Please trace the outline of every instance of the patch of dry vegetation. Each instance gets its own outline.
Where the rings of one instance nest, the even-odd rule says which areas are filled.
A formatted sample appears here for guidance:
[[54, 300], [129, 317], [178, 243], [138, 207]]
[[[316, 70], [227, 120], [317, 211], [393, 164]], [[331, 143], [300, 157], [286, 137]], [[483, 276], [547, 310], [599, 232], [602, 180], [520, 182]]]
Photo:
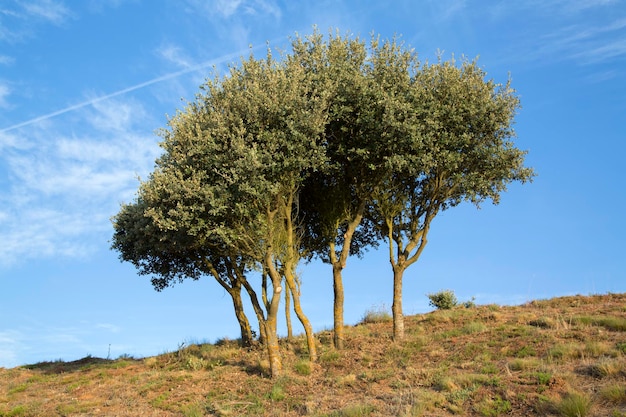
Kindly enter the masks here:
[[487, 416], [626, 416], [626, 293], [587, 297], [579, 296], [537, 301], [515, 307], [483, 306], [472, 308], [461, 307], [408, 317], [406, 323], [406, 342], [392, 342], [392, 324], [386, 320], [372, 320], [346, 329], [346, 349], [338, 352], [330, 347], [332, 335], [328, 332], [318, 333], [320, 360], [314, 365], [306, 360], [306, 341], [302, 338], [282, 342], [285, 376], [276, 380], [269, 379], [264, 352], [259, 349], [242, 350], [233, 342], [193, 345], [162, 355], [143, 359], [123, 358], [114, 361], [89, 357], [73, 362], [49, 362], [11, 369], [0, 369], [0, 416], [247, 416], [447, 416], [454, 415]]

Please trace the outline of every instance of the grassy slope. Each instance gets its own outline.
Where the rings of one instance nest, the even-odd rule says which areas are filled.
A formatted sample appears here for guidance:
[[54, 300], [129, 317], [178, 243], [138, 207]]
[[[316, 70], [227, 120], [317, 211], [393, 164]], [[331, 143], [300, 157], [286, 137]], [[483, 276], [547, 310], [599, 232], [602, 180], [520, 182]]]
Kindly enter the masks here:
[[330, 348], [331, 336], [328, 332], [319, 334], [321, 357], [313, 367], [302, 358], [306, 356], [304, 339], [283, 342], [285, 375], [276, 381], [266, 378], [263, 351], [244, 351], [231, 344], [190, 346], [179, 351], [139, 360], [124, 358], [112, 361], [88, 357], [74, 362], [49, 362], [11, 369], [0, 368], [0, 416], [80, 415], [101, 416], [204, 416], [443, 416], [454, 415], [499, 416], [626, 416], [626, 293], [587, 297], [579, 296], [539, 301], [516, 307], [485, 306], [438, 311], [406, 318], [407, 340], [401, 344], [391, 341], [391, 322], [363, 324], [346, 329], [346, 350], [338, 352]]

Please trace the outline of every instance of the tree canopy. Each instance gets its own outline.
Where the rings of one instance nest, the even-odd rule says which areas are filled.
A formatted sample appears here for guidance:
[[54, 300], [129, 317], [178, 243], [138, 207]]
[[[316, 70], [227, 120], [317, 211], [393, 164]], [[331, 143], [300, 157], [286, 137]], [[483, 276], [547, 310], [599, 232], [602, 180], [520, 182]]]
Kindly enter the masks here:
[[[161, 131], [163, 153], [150, 177], [141, 183], [136, 200], [123, 206], [114, 219], [113, 249], [119, 251], [121, 260], [133, 263], [141, 274], [151, 275], [154, 288], [160, 290], [182, 280], [212, 275], [232, 297], [244, 344], [252, 344], [251, 329], [241, 302], [242, 287], [250, 298], [267, 351], [273, 377], [281, 373], [276, 322], [283, 284], [293, 300], [295, 311], [306, 332], [310, 359], [316, 359], [316, 345], [309, 322], [300, 305], [300, 290], [296, 268], [301, 259], [318, 257], [332, 265], [334, 296], [334, 345], [342, 347], [344, 294], [341, 273], [350, 254], [363, 256], [367, 249], [386, 239], [394, 278], [394, 335], [401, 340], [403, 333], [401, 293], [403, 271], [423, 252], [432, 219], [440, 212], [466, 201], [477, 204], [489, 198], [495, 203], [511, 181], [526, 182], [532, 178], [532, 170], [523, 166], [525, 153], [514, 146], [512, 124], [519, 102], [509, 83], [502, 85], [487, 79], [475, 61], [442, 61], [420, 64], [415, 53], [394, 39], [386, 42], [374, 37], [369, 42], [331, 34], [326, 38], [317, 32], [307, 38], [295, 37], [291, 52], [276, 60], [270, 50], [262, 60], [251, 55], [223, 77], [206, 80], [195, 100], [169, 121], [168, 128]], [[250, 279], [251, 275], [260, 277], [261, 300]]]

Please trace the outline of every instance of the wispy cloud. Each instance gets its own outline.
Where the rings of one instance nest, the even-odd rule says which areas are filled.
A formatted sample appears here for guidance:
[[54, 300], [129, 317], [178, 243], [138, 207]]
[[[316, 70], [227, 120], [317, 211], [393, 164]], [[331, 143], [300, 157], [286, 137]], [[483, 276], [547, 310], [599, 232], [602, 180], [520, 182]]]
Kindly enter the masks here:
[[179, 67], [184, 68], [189, 68], [194, 66], [192, 59], [183, 51], [181, 47], [171, 44], [166, 44], [159, 48], [157, 51], [158, 54], [167, 61], [172, 63]]
[[[543, 66], [563, 62], [569, 62], [578, 66], [610, 63], [626, 57], [626, 20], [623, 13], [623, 4], [615, 0], [531, 0], [524, 2], [501, 2], [496, 6], [489, 9], [492, 19], [502, 22], [520, 15], [527, 16], [529, 30], [532, 36], [526, 36], [526, 32], [518, 32], [518, 37], [509, 39], [509, 47], [503, 53], [510, 55], [511, 50], [517, 51], [516, 56], [519, 61]], [[615, 75], [620, 72], [603, 70], [602, 78], [611, 74]], [[527, 25], [526, 21], [516, 23]]]
[[[236, 59], [249, 51], [245, 49], [194, 65], [190, 62], [185, 69], [158, 77], [109, 94], [93, 97], [77, 104], [0, 129], [0, 162], [7, 174], [0, 198], [2, 209], [0, 221], [0, 240], [4, 249], [0, 252], [0, 265], [12, 265], [16, 262], [43, 257], [88, 257], [96, 248], [99, 241], [105, 246], [110, 234], [110, 217], [119, 209], [119, 203], [131, 200], [137, 187], [137, 177], [148, 175], [160, 150], [153, 132], [157, 124], [139, 101], [123, 96], [128, 93], [218, 64]], [[60, 116], [73, 112], [71, 130]], [[0, 101], [9, 93], [5, 89]]]
[[22, 6], [28, 17], [39, 18], [57, 25], [62, 23], [71, 16], [69, 9], [61, 2], [50, 0], [39, 0], [37, 1], [23, 2]]
[[0, 6], [0, 41], [15, 42], [19, 42], [32, 36], [36, 31], [37, 24], [51, 24], [59, 26], [63, 24], [73, 17], [71, 10], [60, 1], [48, 0], [35, 0], [23, 1], [9, 0], [9, 2]]
[[241, 50], [236, 52], [224, 55], [218, 58], [206, 61], [199, 64], [146, 81], [117, 91], [112, 93], [92, 98], [74, 105], [49, 113], [0, 129], [0, 134], [15, 130], [16, 129], [25, 127], [71, 112], [123, 95], [158, 83], [166, 81], [197, 71], [201, 70], [214, 65], [233, 60], [247, 53], [249, 50]]
[[603, 62], [626, 56], [626, 19], [621, 19], [603, 24], [598, 23], [594, 24], [587, 23], [565, 26], [542, 37], [540, 41], [541, 45], [535, 52], [536, 56], [550, 55], [556, 59], [573, 60], [580, 64], [587, 64]]
[[12, 57], [4, 55], [0, 55], [0, 65], [10, 65], [14, 63], [15, 61], [16, 60]]
[[29, 142], [34, 144], [26, 150], [10, 147], [12, 141], [6, 140], [2, 157], [11, 179], [7, 195], [0, 195], [0, 200], [3, 204], [5, 221], [0, 223], [0, 236], [3, 242], [3, 250], [0, 254], [0, 264], [10, 265], [20, 259], [56, 256], [79, 257], [88, 256], [96, 249], [88, 238], [107, 232], [110, 227], [109, 218], [115, 211], [119, 202], [130, 199], [137, 184], [137, 176], [148, 172], [159, 152], [155, 139], [150, 131], [144, 131], [135, 127], [143, 122], [153, 126], [140, 104], [130, 101], [110, 100], [96, 103], [93, 108], [84, 110], [82, 116], [89, 134], [67, 136], [55, 132], [55, 127], [48, 126], [45, 130], [33, 129], [27, 135]]
[[230, 18], [234, 16], [238, 13], [255, 16], [264, 15], [270, 15], [276, 18], [280, 18], [282, 13], [280, 8], [275, 0], [217, 0], [210, 3], [200, 0], [187, 0], [188, 5], [192, 10], [199, 11], [207, 15], [216, 15], [222, 18]]
[[101, 329], [106, 330], [112, 333], [119, 333], [122, 329], [118, 326], [113, 324], [107, 323], [100, 323], [95, 326], [97, 330], [98, 329]]

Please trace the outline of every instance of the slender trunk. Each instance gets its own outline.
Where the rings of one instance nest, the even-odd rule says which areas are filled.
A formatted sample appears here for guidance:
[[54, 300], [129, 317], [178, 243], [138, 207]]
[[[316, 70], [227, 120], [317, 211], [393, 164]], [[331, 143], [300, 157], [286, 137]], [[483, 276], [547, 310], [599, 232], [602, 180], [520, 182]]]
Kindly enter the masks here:
[[264, 325], [265, 319], [263, 310], [259, 301], [256, 293], [248, 281], [244, 279], [242, 283], [248, 294], [252, 304], [254, 310], [257, 317], [259, 328], [259, 342], [262, 346], [265, 345], [267, 339], [266, 334], [266, 326]]
[[393, 301], [392, 305], [393, 323], [393, 337], [394, 341], [402, 341], [404, 338], [404, 319], [402, 307], [402, 286], [403, 274], [405, 269], [403, 265], [397, 263], [393, 268]]
[[241, 296], [241, 285], [247, 282], [243, 273], [240, 269], [231, 265], [227, 273], [228, 279], [220, 275], [212, 263], [205, 259], [205, 265], [218, 282], [228, 293], [231, 296], [235, 312], [236, 317], [240, 326], [241, 336], [241, 343], [242, 347], [250, 347], [253, 342], [252, 330], [248, 319], [245, 312]]
[[287, 330], [287, 339], [292, 342], [293, 336], [293, 332], [292, 327], [291, 316], [290, 305], [291, 291], [285, 291], [285, 315]]
[[241, 347], [250, 347], [253, 343], [253, 339], [251, 327], [248, 319], [245, 313], [243, 304], [241, 296], [241, 282], [237, 281], [236, 283], [229, 292], [232, 298], [234, 306], [236, 316], [240, 326], [241, 334]]
[[[362, 200], [359, 205], [354, 216], [347, 226], [344, 236], [343, 244], [340, 253], [337, 254], [334, 241], [329, 243], [329, 256], [333, 271], [334, 307], [334, 333], [333, 342], [336, 349], [343, 349], [344, 345], [344, 325], [343, 321], [344, 305], [344, 291], [342, 277], [342, 271], [345, 267], [350, 253], [350, 249], [353, 236], [362, 219], [365, 208], [365, 200]], [[339, 229], [339, 224], [336, 224], [335, 230]]]
[[282, 363], [280, 355], [279, 341], [277, 334], [277, 327], [276, 316], [269, 318], [265, 321], [266, 332], [266, 347], [268, 355], [271, 377], [274, 379], [282, 375]]
[[334, 317], [334, 335], [333, 339], [334, 347], [339, 350], [344, 348], [344, 324], [343, 320], [344, 314], [344, 291], [342, 279], [342, 268], [338, 265], [333, 264], [333, 279], [334, 301], [333, 309]]
[[303, 312], [300, 301], [300, 295], [294, 276], [290, 271], [284, 275], [288, 286], [288, 292], [292, 292], [294, 306], [294, 310], [304, 329], [307, 341], [307, 345], [309, 353], [310, 362], [317, 362], [317, 349], [314, 332], [311, 324], [307, 317]]
[[268, 299], [267, 317], [265, 322], [266, 326], [266, 343], [271, 375], [272, 378], [278, 378], [282, 373], [282, 363], [280, 355], [279, 342], [277, 332], [277, 319], [282, 288], [281, 286], [282, 278], [276, 269], [272, 261], [272, 249], [268, 248], [265, 258], [265, 267], [271, 281], [272, 289], [271, 299]]

